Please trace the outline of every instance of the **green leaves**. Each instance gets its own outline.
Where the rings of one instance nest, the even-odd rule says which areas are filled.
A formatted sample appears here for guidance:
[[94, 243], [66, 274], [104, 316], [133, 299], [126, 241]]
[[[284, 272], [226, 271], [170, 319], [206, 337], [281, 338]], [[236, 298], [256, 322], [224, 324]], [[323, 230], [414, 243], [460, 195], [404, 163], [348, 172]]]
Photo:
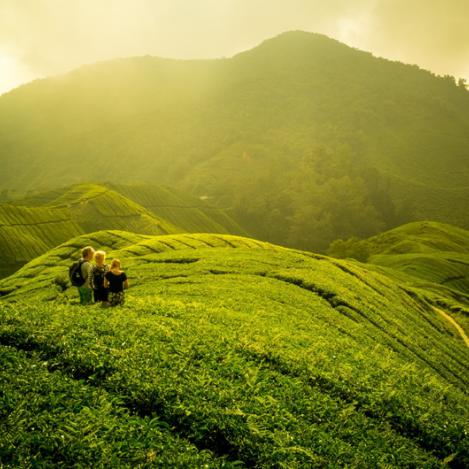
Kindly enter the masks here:
[[[126, 307], [113, 309], [85, 308], [69, 303], [39, 301], [40, 291], [19, 287], [28, 302], [14, 303], [0, 302], [0, 343], [7, 352], [2, 360], [10, 365], [0, 370], [1, 383], [12, 383], [1, 396], [4, 411], [0, 423], [11, 435], [4, 447], [5, 461], [13, 461], [12, 446], [21, 448], [14, 453], [28, 462], [34, 452], [41, 461], [68, 461], [71, 455], [85, 464], [159, 464], [200, 467], [201, 461], [212, 466], [291, 467], [321, 467], [325, 465], [359, 467], [399, 466], [440, 467], [444, 459], [455, 454], [452, 464], [465, 464], [467, 449], [467, 397], [463, 386], [468, 374], [462, 359], [468, 351], [441, 324], [428, 317], [421, 304], [408, 296], [397, 283], [360, 265], [270, 246], [242, 238], [211, 235], [181, 235], [162, 239], [173, 247], [161, 252], [126, 257], [115, 251], [141, 277], [128, 292]], [[159, 238], [142, 240], [148, 246], [155, 247]], [[180, 244], [205, 243], [205, 248]], [[9, 417], [17, 429], [11, 433]], [[178, 262], [187, 258], [198, 262]]]

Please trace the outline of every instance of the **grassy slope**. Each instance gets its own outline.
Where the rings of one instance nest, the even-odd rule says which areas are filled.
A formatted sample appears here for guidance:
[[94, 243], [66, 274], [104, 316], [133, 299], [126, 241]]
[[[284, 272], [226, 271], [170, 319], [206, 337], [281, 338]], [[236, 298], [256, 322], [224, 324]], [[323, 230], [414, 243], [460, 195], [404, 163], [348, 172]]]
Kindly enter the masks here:
[[392, 254], [428, 253], [438, 251], [446, 251], [464, 253], [469, 251], [469, 231], [451, 225], [434, 222], [425, 221], [410, 223], [373, 237], [366, 241], [371, 255]]
[[46, 204], [38, 205], [38, 200], [48, 200], [47, 195], [39, 197], [36, 201], [30, 200], [32, 207], [23, 206], [27, 201], [18, 202], [17, 205], [0, 205], [0, 263], [14, 266], [32, 259], [65, 241], [75, 236], [107, 227], [114, 229], [127, 229], [137, 232], [152, 234], [163, 234], [185, 231], [173, 225], [118, 193], [102, 186], [89, 184], [77, 186], [55, 193], [55, 197]]
[[246, 235], [245, 231], [229, 216], [225, 210], [211, 206], [197, 198], [171, 188], [147, 183], [122, 184], [108, 183], [101, 184], [85, 184], [34, 194], [13, 202], [16, 206], [39, 206], [60, 207], [66, 205], [77, 205], [81, 200], [93, 197], [92, 192], [96, 194], [107, 192], [116, 193], [137, 204], [150, 212], [155, 216], [163, 219], [185, 231], [192, 232], [215, 232]]
[[181, 232], [228, 232], [244, 234], [243, 230], [223, 210], [212, 208], [198, 200], [167, 189], [151, 185], [119, 186], [110, 186], [91, 184], [84, 184], [38, 194], [8, 205], [0, 205], [0, 262], [6, 271], [10, 273], [23, 264], [65, 241], [78, 235], [103, 229], [125, 229], [133, 232], [151, 234], [163, 234]]
[[[108, 230], [72, 240], [32, 262], [0, 284], [5, 299], [0, 303], [0, 355], [7, 366], [2, 372], [3, 383], [13, 380], [1, 397], [12, 413], [3, 415], [0, 424], [5, 436], [0, 457], [11, 464], [35, 460], [54, 462], [76, 460], [89, 464], [137, 464], [162, 463], [180, 456], [173, 466], [200, 465], [202, 460], [212, 467], [234, 464], [259, 467], [390, 466], [442, 467], [445, 459], [457, 468], [468, 464], [467, 411], [468, 350], [455, 331], [420, 298], [387, 277], [352, 262], [335, 260], [234, 236], [185, 234], [155, 237]], [[69, 304], [74, 292], [58, 293], [52, 283], [53, 278], [62, 274], [81, 246], [89, 243], [102, 246], [122, 259], [132, 286], [125, 307], [111, 310]], [[58, 394], [67, 404], [57, 405]], [[181, 444], [187, 446], [187, 453], [180, 453]]]
[[410, 286], [425, 290], [431, 296], [432, 300], [447, 310], [451, 310], [454, 317], [468, 334], [469, 332], [469, 231], [460, 229], [456, 227], [433, 222], [421, 222], [407, 225], [371, 240], [371, 252], [375, 253], [369, 258], [369, 263], [385, 268], [387, 273], [392, 276], [397, 272], [405, 275], [405, 279], [400, 276]]
[[422, 286], [428, 289], [440, 291], [444, 294], [449, 294], [469, 304], [469, 231], [449, 225], [433, 222], [417, 222], [402, 226], [396, 229], [363, 241], [369, 252], [370, 256], [368, 262], [372, 264], [390, 268], [411, 278], [416, 286]]

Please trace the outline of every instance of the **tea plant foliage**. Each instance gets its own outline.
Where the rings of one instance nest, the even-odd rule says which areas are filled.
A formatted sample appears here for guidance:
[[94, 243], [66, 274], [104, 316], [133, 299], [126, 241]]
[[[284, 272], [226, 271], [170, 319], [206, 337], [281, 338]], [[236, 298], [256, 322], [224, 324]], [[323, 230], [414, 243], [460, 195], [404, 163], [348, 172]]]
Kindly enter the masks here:
[[29, 261], [62, 243], [79, 235], [103, 229], [124, 230], [152, 235], [184, 232], [204, 232], [246, 234], [225, 210], [215, 208], [200, 200], [174, 190], [149, 184], [118, 185], [106, 184], [81, 184], [49, 191], [31, 191], [27, 196], [14, 200], [7, 204], [0, 204], [0, 278], [10, 274]]
[[[138, 235], [120, 231], [103, 231], [72, 239], [26, 265], [13, 276], [0, 281], [0, 383], [0, 462], [7, 467], [81, 464], [100, 467], [374, 467], [462, 467], [468, 464], [468, 350], [455, 329], [432, 309], [431, 298], [399, 281], [359, 263], [288, 249], [244, 237], [216, 234]], [[100, 245], [122, 261], [131, 283], [125, 306], [116, 308], [80, 307], [74, 289], [63, 291], [53, 283], [84, 244]]]

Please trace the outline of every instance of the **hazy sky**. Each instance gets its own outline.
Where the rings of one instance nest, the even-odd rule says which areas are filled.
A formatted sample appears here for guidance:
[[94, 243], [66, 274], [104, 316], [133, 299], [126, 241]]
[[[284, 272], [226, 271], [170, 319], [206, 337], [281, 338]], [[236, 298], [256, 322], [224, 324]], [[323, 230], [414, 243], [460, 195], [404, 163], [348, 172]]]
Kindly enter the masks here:
[[140, 55], [151, 55], [179, 58], [199, 58], [226, 57], [255, 46], [263, 40], [285, 31], [298, 29], [326, 34], [350, 45], [372, 52], [376, 55], [415, 64], [440, 74], [448, 74], [469, 79], [469, 0], [0, 0], [0, 93], [36, 78], [65, 72], [83, 64], [116, 57]]

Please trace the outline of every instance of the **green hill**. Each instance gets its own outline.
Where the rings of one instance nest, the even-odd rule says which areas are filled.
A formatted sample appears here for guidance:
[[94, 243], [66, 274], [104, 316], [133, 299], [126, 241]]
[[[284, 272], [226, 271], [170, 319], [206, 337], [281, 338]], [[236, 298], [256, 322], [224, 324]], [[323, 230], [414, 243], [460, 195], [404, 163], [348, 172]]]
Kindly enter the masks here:
[[[194, 467], [448, 467], [468, 467], [468, 349], [454, 328], [434, 311], [424, 295], [361, 264], [283, 248], [247, 238], [217, 234], [137, 235], [120, 231], [103, 231], [70, 240], [31, 262], [9, 278], [0, 280], [0, 390], [0, 433], [0, 463], [12, 466], [46, 465]], [[102, 247], [121, 259], [131, 282], [124, 307], [108, 309], [77, 306], [74, 289], [59, 290], [53, 280], [65, 274], [70, 261], [86, 243]]]
[[[424, 289], [433, 293], [445, 307], [454, 307], [456, 315], [460, 309], [460, 302], [465, 305], [464, 313], [460, 313], [458, 319], [469, 327], [469, 231], [449, 225], [429, 221], [410, 223], [367, 239], [361, 240], [354, 238], [345, 241], [339, 240], [331, 244], [329, 253], [336, 257], [343, 258], [350, 257], [366, 262], [371, 266], [378, 266], [385, 269], [381, 271], [411, 286]], [[457, 300], [456, 305], [448, 301], [448, 297]]]
[[[35, 192], [12, 202], [16, 206], [44, 206], [57, 208], [74, 207], [99, 197], [120, 197], [123, 201], [118, 201], [122, 206], [133, 205], [134, 212], [143, 211], [151, 212], [151, 216], [163, 219], [183, 230], [191, 232], [205, 232], [228, 233], [246, 235], [245, 230], [229, 215], [227, 211], [213, 206], [197, 198], [171, 188], [144, 183], [124, 184], [107, 183], [103, 184], [84, 184], [43, 192]], [[89, 232], [103, 227], [101, 222], [98, 227], [94, 220], [95, 226], [91, 226]], [[122, 229], [131, 227], [123, 223]], [[124, 219], [126, 214], [122, 214]]]
[[199, 200], [165, 188], [148, 185], [122, 186], [83, 184], [29, 196], [13, 203], [0, 205], [0, 276], [4, 276], [18, 269], [21, 265], [69, 239], [85, 233], [103, 229], [129, 230], [137, 233], [156, 234], [202, 231], [245, 233], [222, 209], [211, 208]]
[[352, 239], [345, 242], [341, 240], [331, 247], [331, 252], [335, 249], [335, 253], [341, 257], [352, 254], [354, 248], [357, 252], [362, 250], [361, 258], [366, 261], [374, 256], [379, 255], [411, 254], [422, 253], [432, 253], [444, 251], [459, 253], [465, 253], [469, 252], [469, 231], [450, 225], [436, 222], [425, 221], [406, 224], [396, 228], [379, 234], [365, 240]]
[[188, 232], [204, 232], [246, 235], [246, 231], [236, 222], [228, 210], [218, 208], [203, 202], [198, 198], [165, 187], [139, 183], [131, 185], [115, 184], [106, 184], [110, 187], [126, 197], [136, 202], [151, 212]]
[[73, 184], [91, 180], [141, 181], [178, 186], [198, 197], [203, 195], [219, 207], [230, 208], [238, 221], [257, 237], [301, 248], [325, 249], [332, 240], [354, 236], [366, 237], [408, 221], [428, 219], [469, 227], [468, 212], [460, 209], [469, 203], [469, 93], [450, 77], [437, 77], [417, 67], [377, 58], [321, 35], [293, 31], [264, 42], [260, 46], [229, 59], [184, 61], [145, 57], [124, 59], [87, 66], [63, 76], [37, 81], [0, 96], [0, 189], [48, 188], [57, 183]]

